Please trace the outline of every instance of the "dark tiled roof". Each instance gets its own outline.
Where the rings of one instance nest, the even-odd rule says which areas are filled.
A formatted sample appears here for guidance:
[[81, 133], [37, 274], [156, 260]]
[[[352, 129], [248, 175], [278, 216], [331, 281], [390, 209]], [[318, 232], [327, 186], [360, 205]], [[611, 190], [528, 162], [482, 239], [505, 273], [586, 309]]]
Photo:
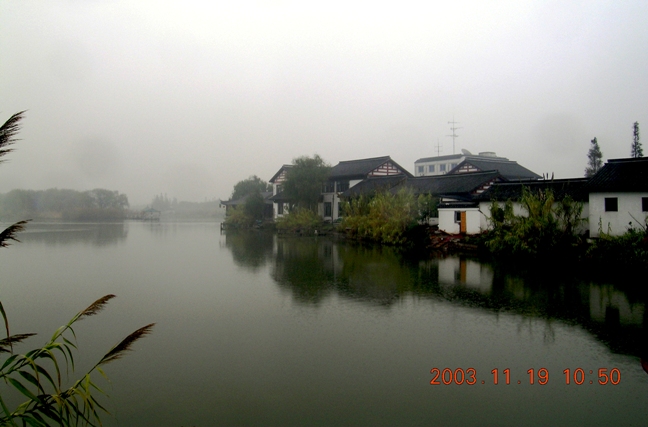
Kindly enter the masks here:
[[395, 176], [375, 177], [367, 178], [354, 186], [349, 188], [340, 195], [343, 197], [353, 197], [365, 194], [370, 194], [382, 190], [389, 190], [408, 178], [400, 174]]
[[551, 189], [556, 199], [562, 199], [567, 194], [575, 200], [583, 202], [588, 201], [588, 194], [585, 189], [588, 179], [586, 178], [573, 178], [571, 179], [562, 179], [541, 181], [535, 180], [512, 182], [506, 182], [496, 183], [486, 191], [475, 197], [474, 200], [481, 201], [489, 201], [493, 200], [502, 201], [510, 200], [515, 201], [520, 199], [522, 195], [522, 188], [525, 187], [531, 191], [535, 191]]
[[[496, 171], [468, 173], [450, 175], [450, 174], [434, 176], [426, 176], [411, 178], [397, 187], [405, 185], [413, 189], [416, 194], [431, 194], [436, 196], [443, 195], [454, 195], [469, 194], [490, 181], [500, 178], [500, 174]], [[397, 191], [400, 189], [395, 187], [390, 191]]]
[[279, 176], [282, 172], [283, 171], [289, 169], [293, 167], [293, 165], [287, 164], [286, 164], [281, 167], [269, 181], [270, 183], [274, 183], [274, 182]]
[[[246, 195], [242, 197], [237, 199], [224, 201], [221, 201], [220, 204], [226, 206], [236, 206], [242, 204], [246, 202], [249, 195]], [[272, 203], [271, 199], [272, 193], [273, 192], [263, 192], [259, 193], [261, 194], [263, 198], [265, 203]]]
[[416, 194], [431, 194], [435, 196], [445, 195], [452, 196], [462, 196], [467, 197], [474, 191], [486, 183], [501, 178], [499, 173], [495, 171], [490, 171], [486, 172], [466, 173], [463, 174], [415, 177], [392, 176], [390, 177], [376, 177], [367, 179], [345, 191], [342, 195], [343, 197], [356, 196], [362, 194], [369, 194], [380, 189], [387, 189], [394, 194], [404, 188], [409, 188]]
[[341, 179], [359, 179], [366, 178], [369, 173], [373, 170], [387, 162], [391, 162], [395, 166], [402, 171], [405, 175], [412, 176], [409, 172], [395, 162], [388, 156], [372, 158], [347, 161], [342, 161], [332, 168], [329, 177], [330, 180]]
[[587, 186], [589, 192], [640, 192], [648, 191], [648, 157], [636, 158], [613, 159], [609, 160], [599, 172], [593, 176]]
[[505, 159], [499, 158], [467, 157], [464, 161], [451, 170], [448, 174], [453, 174], [465, 164], [469, 164], [482, 171], [490, 171], [497, 170], [502, 176], [508, 180], [517, 180], [538, 179], [542, 177], [515, 162]]

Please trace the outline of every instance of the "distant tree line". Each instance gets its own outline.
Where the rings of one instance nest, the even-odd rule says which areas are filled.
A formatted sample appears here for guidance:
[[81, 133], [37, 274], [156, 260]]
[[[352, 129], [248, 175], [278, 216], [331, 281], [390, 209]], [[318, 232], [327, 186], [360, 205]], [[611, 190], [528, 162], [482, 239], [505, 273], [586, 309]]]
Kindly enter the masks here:
[[46, 190], [28, 190], [16, 189], [4, 194], [0, 194], [0, 220], [9, 220], [15, 218], [30, 218], [76, 220], [106, 220], [123, 219], [129, 204], [127, 196], [119, 192], [105, 189], [96, 189], [82, 192], [74, 190], [53, 188]]
[[216, 199], [212, 200], [206, 200], [203, 202], [178, 201], [176, 197], [170, 198], [165, 194], [161, 194], [154, 196], [149, 206], [152, 208], [164, 213], [171, 213], [175, 219], [182, 218], [191, 219], [221, 217], [223, 214], [222, 209], [220, 206], [220, 201]]

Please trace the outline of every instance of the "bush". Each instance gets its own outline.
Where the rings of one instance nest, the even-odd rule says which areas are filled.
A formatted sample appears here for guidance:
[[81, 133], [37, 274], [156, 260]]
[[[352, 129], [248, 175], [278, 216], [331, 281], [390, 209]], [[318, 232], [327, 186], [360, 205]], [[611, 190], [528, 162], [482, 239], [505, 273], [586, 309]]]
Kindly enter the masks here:
[[495, 200], [491, 205], [491, 216], [489, 220], [491, 228], [485, 235], [485, 245], [493, 253], [504, 255], [520, 257], [554, 257], [568, 254], [573, 255], [576, 248], [582, 241], [581, 236], [577, 235], [578, 227], [585, 221], [581, 216], [583, 207], [582, 203], [576, 202], [568, 196], [556, 202], [554, 195], [551, 190], [532, 192], [523, 187], [523, 193], [520, 202], [527, 215], [514, 215], [513, 206], [509, 199], [502, 208]]
[[228, 211], [224, 223], [227, 228], [247, 228], [252, 227], [255, 221], [254, 217], [248, 214], [244, 204], [240, 206], [232, 206]]
[[645, 225], [640, 224], [640, 228], [635, 228], [630, 225], [627, 232], [620, 236], [614, 236], [603, 231], [600, 223], [599, 225], [599, 238], [594, 240], [587, 250], [587, 258], [595, 265], [604, 265], [608, 266], [611, 264], [618, 266], [631, 267], [648, 268], [648, 216], [645, 221]]
[[288, 214], [276, 219], [276, 227], [279, 232], [286, 233], [314, 234], [316, 229], [317, 230], [322, 228], [324, 224], [321, 217], [309, 209], [303, 208], [298, 208], [291, 210]]
[[361, 239], [366, 239], [388, 244], [402, 244], [406, 242], [405, 232], [410, 228], [416, 225], [416, 218], [418, 214], [418, 205], [412, 191], [402, 190], [395, 194], [385, 191], [378, 192], [372, 196], [363, 196], [344, 202], [343, 207], [343, 218], [339, 228], [344, 231], [351, 237]]

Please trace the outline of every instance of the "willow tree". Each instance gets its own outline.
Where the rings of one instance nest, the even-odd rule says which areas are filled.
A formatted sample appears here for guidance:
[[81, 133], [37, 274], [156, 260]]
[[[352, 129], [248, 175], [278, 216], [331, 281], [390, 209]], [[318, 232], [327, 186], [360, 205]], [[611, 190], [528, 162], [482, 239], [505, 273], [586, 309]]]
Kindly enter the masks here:
[[284, 193], [294, 206], [317, 212], [317, 206], [322, 190], [322, 186], [327, 179], [331, 168], [319, 155], [315, 154], [313, 157], [303, 156], [293, 159], [293, 167], [288, 169], [284, 186]]

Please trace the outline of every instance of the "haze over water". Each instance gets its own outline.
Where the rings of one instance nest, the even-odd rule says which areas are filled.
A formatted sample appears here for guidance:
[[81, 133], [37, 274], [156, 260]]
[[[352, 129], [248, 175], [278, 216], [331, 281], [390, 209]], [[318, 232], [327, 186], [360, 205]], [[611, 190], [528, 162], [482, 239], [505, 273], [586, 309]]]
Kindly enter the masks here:
[[[112, 292], [118, 296], [103, 312], [78, 324], [79, 373], [125, 335], [145, 324], [157, 322], [154, 333], [136, 344], [134, 352], [108, 366], [111, 399], [103, 399], [118, 417], [103, 417], [107, 425], [142, 426], [291, 425], [639, 425], [648, 417], [645, 401], [648, 379], [639, 362], [646, 336], [645, 300], [640, 294], [623, 292], [616, 285], [563, 278], [557, 271], [551, 280], [508, 275], [467, 259], [406, 256], [390, 248], [356, 245], [319, 238], [283, 238], [259, 232], [221, 234], [218, 223], [151, 223], [127, 222], [118, 224], [31, 224], [18, 243], [1, 251], [0, 266], [3, 272], [2, 298], [14, 333], [40, 332], [26, 343], [39, 344], [74, 314], [99, 297]], [[430, 385], [432, 368], [475, 370], [475, 385]], [[618, 369], [622, 376], [618, 384], [598, 385], [599, 368]], [[566, 385], [564, 370], [584, 369], [585, 383]], [[538, 384], [537, 370], [545, 367], [550, 375], [547, 385]], [[493, 385], [492, 369], [498, 369], [500, 385]], [[536, 370], [535, 384], [530, 386], [528, 369]], [[509, 368], [511, 385], [504, 385], [504, 372]]]

